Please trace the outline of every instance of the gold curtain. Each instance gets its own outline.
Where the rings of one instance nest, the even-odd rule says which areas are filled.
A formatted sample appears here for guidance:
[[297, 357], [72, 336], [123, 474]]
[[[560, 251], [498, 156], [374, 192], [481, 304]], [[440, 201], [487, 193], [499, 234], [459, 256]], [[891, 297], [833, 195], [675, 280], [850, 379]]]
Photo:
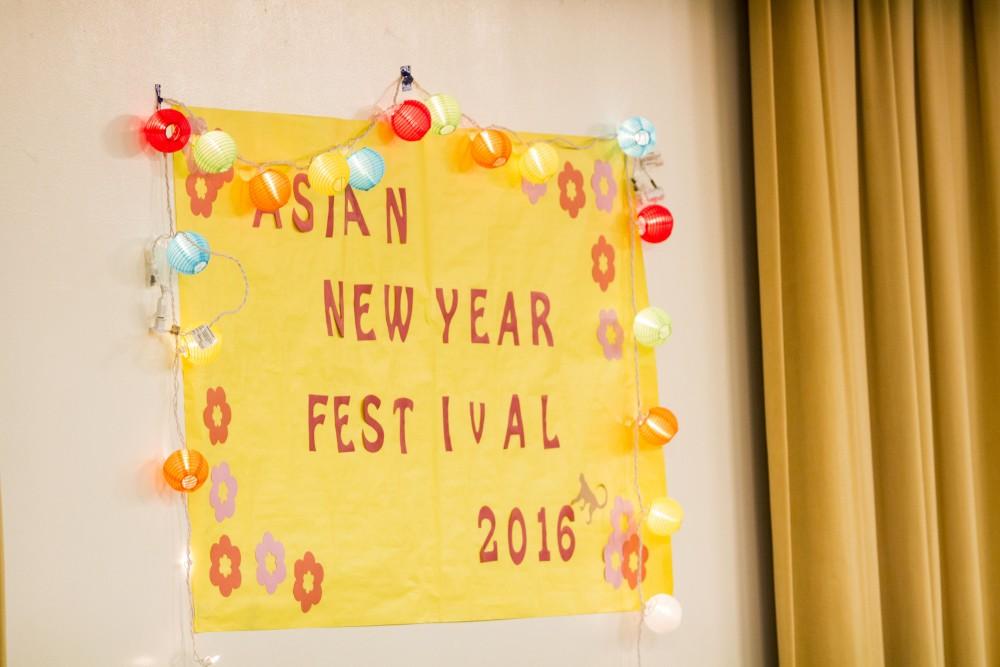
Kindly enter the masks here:
[[749, 12], [753, 119], [767, 431], [779, 647], [782, 666], [1000, 666], [1000, 1], [751, 0]]

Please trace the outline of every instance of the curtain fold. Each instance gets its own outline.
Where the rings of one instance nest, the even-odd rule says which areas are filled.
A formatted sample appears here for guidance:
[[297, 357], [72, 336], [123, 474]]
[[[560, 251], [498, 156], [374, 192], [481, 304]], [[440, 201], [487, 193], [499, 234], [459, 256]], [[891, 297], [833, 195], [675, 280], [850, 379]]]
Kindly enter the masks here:
[[780, 657], [784, 665], [1000, 665], [1000, 404], [1000, 80], [1000, 2], [750, 0], [751, 69], [767, 431]]

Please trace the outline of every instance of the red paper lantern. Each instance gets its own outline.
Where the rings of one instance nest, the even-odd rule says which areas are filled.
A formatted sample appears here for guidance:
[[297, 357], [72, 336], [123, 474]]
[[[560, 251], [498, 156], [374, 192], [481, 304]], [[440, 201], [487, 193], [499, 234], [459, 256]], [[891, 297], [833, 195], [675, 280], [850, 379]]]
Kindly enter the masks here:
[[191, 126], [185, 115], [177, 110], [170, 108], [164, 108], [157, 111], [148, 119], [144, 127], [144, 134], [149, 144], [155, 149], [164, 153], [173, 153], [183, 148], [188, 142], [191, 132]]
[[402, 103], [393, 114], [391, 121], [392, 126], [397, 136], [407, 141], [416, 141], [422, 138], [429, 130], [431, 126], [431, 114], [425, 104], [415, 100], [407, 100]]
[[666, 240], [671, 234], [674, 222], [673, 216], [666, 207], [656, 204], [651, 204], [639, 211], [637, 224], [641, 238], [649, 243], [658, 243]]

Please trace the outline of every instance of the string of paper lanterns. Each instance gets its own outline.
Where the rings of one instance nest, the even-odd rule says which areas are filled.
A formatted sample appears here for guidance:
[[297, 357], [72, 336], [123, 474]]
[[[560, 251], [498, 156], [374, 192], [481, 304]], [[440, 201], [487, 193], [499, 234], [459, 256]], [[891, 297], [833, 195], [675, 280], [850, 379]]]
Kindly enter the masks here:
[[[487, 170], [505, 166], [513, 156], [515, 143], [524, 146], [517, 164], [523, 178], [534, 183], [545, 183], [558, 172], [560, 164], [558, 149], [583, 150], [600, 141], [615, 140], [629, 161], [631, 174], [636, 163], [645, 172], [645, 165], [655, 159], [656, 127], [647, 119], [638, 115], [621, 121], [614, 135], [579, 144], [558, 138], [525, 143], [512, 131], [496, 126], [482, 127], [463, 113], [455, 97], [444, 94], [429, 94], [417, 85], [425, 100], [408, 99], [396, 104], [402, 83], [414, 83], [408, 68], [396, 82], [393, 104], [387, 112], [375, 114], [362, 132], [338, 145], [309, 156], [307, 165], [286, 161], [256, 163], [240, 156], [235, 139], [223, 130], [210, 130], [192, 137], [192, 115], [183, 103], [158, 97], [158, 107], [142, 129], [149, 146], [165, 154], [177, 152], [191, 142], [192, 157], [199, 170], [211, 174], [227, 172], [238, 160], [257, 169], [249, 184], [251, 202], [262, 212], [275, 212], [288, 202], [291, 192], [290, 177], [273, 166], [284, 165], [306, 171], [312, 189], [331, 196], [350, 188], [362, 191], [373, 189], [385, 176], [385, 159], [371, 147], [354, 148], [384, 116], [395, 134], [404, 141], [417, 142], [428, 134], [448, 135], [458, 130], [467, 119], [473, 127], [469, 145], [472, 161]], [[195, 275], [204, 270], [213, 254], [205, 238], [193, 231], [175, 232], [167, 243], [166, 262], [178, 274]], [[187, 448], [181, 433], [183, 447], [169, 455], [162, 469], [170, 487], [187, 494], [201, 487], [207, 477], [208, 463], [200, 453]], [[670, 238], [675, 220], [668, 209], [641, 190], [632, 178], [641, 207], [632, 217], [638, 236], [647, 243], [660, 243]], [[177, 337], [177, 355], [190, 364], [205, 363], [217, 354], [221, 337], [210, 328], [214, 321], [181, 333], [176, 323], [169, 328]], [[650, 348], [663, 344], [672, 334], [672, 319], [662, 310], [652, 305], [637, 312], [633, 322], [633, 334], [637, 343]], [[636, 437], [651, 446], [665, 446], [677, 432], [677, 419], [670, 410], [656, 405], [636, 421]], [[674, 597], [660, 593], [643, 601], [642, 623], [655, 633], [670, 632], [679, 626], [682, 615], [681, 605]], [[644, 518], [647, 530], [658, 536], [671, 536], [681, 527], [684, 509], [673, 498], [654, 499]], [[234, 259], [244, 276], [246, 301], [249, 285], [239, 261]], [[158, 108], [162, 100], [182, 109]], [[158, 305], [157, 322], [164, 320]], [[653, 191], [659, 191], [650, 177]]]

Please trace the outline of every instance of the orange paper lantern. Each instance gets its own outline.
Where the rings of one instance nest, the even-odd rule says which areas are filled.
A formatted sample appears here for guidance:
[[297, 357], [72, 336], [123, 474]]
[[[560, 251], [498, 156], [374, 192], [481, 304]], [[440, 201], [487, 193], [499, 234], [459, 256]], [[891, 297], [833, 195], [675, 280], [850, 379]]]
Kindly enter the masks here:
[[251, 179], [249, 186], [251, 200], [255, 207], [264, 212], [273, 213], [282, 207], [289, 199], [291, 192], [291, 183], [287, 176], [280, 172], [269, 169], [258, 174]]
[[198, 451], [184, 448], [173, 452], [165, 461], [163, 465], [164, 478], [170, 487], [181, 492], [191, 492], [199, 488], [207, 479], [209, 468], [207, 461]]
[[508, 161], [512, 150], [512, 145], [510, 139], [504, 132], [493, 129], [485, 129], [477, 132], [474, 136], [471, 143], [471, 151], [473, 160], [481, 166], [488, 168], [500, 167]]
[[653, 407], [640, 423], [639, 430], [641, 437], [649, 443], [658, 446], [666, 445], [677, 433], [678, 425], [676, 417], [669, 409], [662, 407]]

